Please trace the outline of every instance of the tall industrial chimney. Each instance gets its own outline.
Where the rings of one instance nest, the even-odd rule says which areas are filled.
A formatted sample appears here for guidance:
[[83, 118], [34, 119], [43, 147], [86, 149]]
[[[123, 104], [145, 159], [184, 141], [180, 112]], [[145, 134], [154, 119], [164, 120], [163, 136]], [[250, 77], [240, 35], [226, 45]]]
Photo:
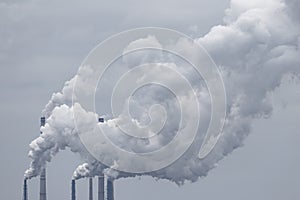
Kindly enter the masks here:
[[27, 183], [27, 179], [24, 179], [23, 188], [23, 200], [28, 200], [28, 196]]
[[[40, 200], [47, 200], [46, 195], [46, 170], [47, 169], [43, 168], [40, 176]], [[40, 122], [41, 127], [45, 125], [45, 117], [41, 117]], [[42, 133], [41, 131], [40, 133]]]
[[104, 200], [104, 193], [105, 195], [104, 190], [104, 178], [103, 173], [101, 177], [100, 175], [98, 178], [98, 200]]
[[75, 183], [76, 185], [74, 178], [71, 183], [71, 200], [76, 200], [76, 186]]
[[91, 176], [89, 179], [89, 200], [93, 200], [93, 179]]
[[107, 181], [107, 200], [114, 200], [114, 187], [113, 180], [112, 180], [108, 178]]
[[44, 167], [40, 176], [40, 200], [44, 200], [48, 199], [46, 197], [46, 170]]
[[[40, 124], [41, 128], [43, 126], [45, 126], [45, 121], [46, 121], [45, 117], [41, 117], [40, 120]], [[42, 134], [42, 132], [39, 133]]]
[[[105, 180], [103, 172], [99, 177], [98, 175], [98, 200], [104, 200], [105, 198], [105, 186], [104, 184]], [[102, 117], [98, 118], [98, 121], [99, 123], [103, 123], [104, 122], [104, 118], [100, 118]]]

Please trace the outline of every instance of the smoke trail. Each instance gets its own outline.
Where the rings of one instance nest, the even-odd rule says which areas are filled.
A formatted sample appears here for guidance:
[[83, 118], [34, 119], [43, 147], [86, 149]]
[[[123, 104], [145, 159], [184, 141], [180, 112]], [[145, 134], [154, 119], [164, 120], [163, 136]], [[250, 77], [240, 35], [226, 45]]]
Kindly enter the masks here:
[[[213, 27], [210, 32], [203, 37], [194, 39], [206, 48], [220, 69], [224, 80], [227, 94], [227, 116], [222, 136], [213, 150], [208, 156], [201, 160], [197, 156], [202, 135], [198, 135], [192, 146], [181, 158], [171, 165], [163, 169], [143, 174], [170, 180], [180, 184], [187, 180], [196, 181], [199, 177], [206, 176], [210, 169], [214, 168], [218, 161], [242, 145], [244, 140], [250, 132], [253, 118], [270, 117], [272, 110], [272, 106], [267, 95], [279, 86], [284, 76], [291, 75], [298, 76], [300, 71], [299, 47], [300, 43], [300, 29], [297, 9], [295, 9], [296, 1], [267, 0], [263, 2], [259, 1], [233, 0], [224, 18], [224, 24]], [[44, 165], [56, 154], [67, 147], [74, 152], [80, 153], [86, 162], [75, 170], [73, 178], [77, 179], [82, 177], [93, 176], [104, 172], [116, 177], [124, 177], [133, 176], [137, 174], [118, 173], [96, 161], [86, 150], [81, 143], [74, 123], [72, 101], [72, 90], [76, 76], [71, 81], [67, 82], [62, 92], [54, 94], [44, 110], [44, 114], [47, 118], [46, 126], [40, 130], [44, 133], [31, 143], [29, 155], [32, 159], [30, 167], [24, 175], [28, 178], [37, 176]], [[167, 134], [153, 141], [147, 139], [139, 143], [124, 136], [120, 137], [119, 130], [115, 128], [116, 123], [126, 119], [119, 118], [111, 119], [102, 124], [97, 124], [110, 133], [110, 139], [126, 149], [135, 152], [154, 150], [165, 145], [173, 136], [176, 118], [165, 125]], [[143, 105], [149, 105], [154, 102], [158, 102], [175, 109], [174, 113], [169, 114], [168, 117], [177, 116], [176, 109], [177, 105], [173, 97], [162, 92], [160, 88], [151, 87], [151, 90], [142, 91], [133, 100], [138, 123], [146, 124], [147, 118], [140, 114], [147, 110]], [[206, 100], [209, 99], [208, 91], [194, 76], [194, 72], [171, 63], [162, 63], [156, 67], [159, 73], [160, 66], [166, 65], [176, 68], [188, 77], [193, 87], [197, 89], [197, 95], [202, 99], [200, 107], [204, 122], [210, 117]], [[149, 54], [146, 58], [139, 55], [130, 57], [125, 60], [129, 65], [154, 58]], [[82, 108], [81, 116], [88, 123], [96, 123], [97, 114], [85, 112]], [[141, 39], [128, 47], [143, 43], [150, 43], [154, 46], [161, 46], [153, 37]], [[182, 43], [177, 43], [174, 48], [180, 49], [185, 53], [193, 54], [193, 50], [189, 45]], [[81, 66], [80, 73], [94, 73], [86, 66]], [[118, 159], [118, 155], [107, 155], [111, 160], [112, 166]], [[157, 94], [163, 94], [161, 99], [152, 98]], [[148, 94], [149, 99], [145, 99], [144, 93]], [[156, 75], [164, 76], [158, 73]]]

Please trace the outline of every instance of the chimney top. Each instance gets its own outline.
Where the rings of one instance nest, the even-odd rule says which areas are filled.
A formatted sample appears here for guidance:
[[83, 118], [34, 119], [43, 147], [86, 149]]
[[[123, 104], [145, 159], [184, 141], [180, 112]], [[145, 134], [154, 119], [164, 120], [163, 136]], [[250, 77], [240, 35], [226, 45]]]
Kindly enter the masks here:
[[45, 117], [41, 117], [40, 120], [41, 127], [42, 126], [46, 125], [45, 124], [45, 120], [46, 121]]

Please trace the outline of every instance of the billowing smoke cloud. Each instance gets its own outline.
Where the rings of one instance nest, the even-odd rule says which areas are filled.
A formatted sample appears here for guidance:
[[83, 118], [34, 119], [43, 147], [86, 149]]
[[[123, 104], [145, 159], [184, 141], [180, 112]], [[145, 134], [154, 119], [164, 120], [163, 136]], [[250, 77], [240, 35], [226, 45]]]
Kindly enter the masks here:
[[[237, 148], [243, 145], [243, 141], [251, 131], [252, 119], [264, 117], [269, 117], [272, 112], [272, 106], [267, 96], [279, 85], [285, 76], [299, 76], [300, 70], [299, 48], [300, 44], [300, 30], [298, 13], [294, 6], [299, 4], [295, 1], [268, 0], [262, 1], [232, 0], [224, 18], [224, 24], [213, 27], [210, 32], [203, 37], [194, 40], [205, 47], [221, 70], [222, 76], [225, 83], [227, 98], [227, 117], [221, 138], [211, 153], [202, 160], [197, 157], [202, 136], [200, 132], [195, 141], [185, 154], [173, 164], [160, 170], [143, 174], [170, 180], [180, 184], [187, 180], [196, 181], [199, 177], [206, 176], [209, 171], [216, 166], [216, 163]], [[32, 160], [30, 167], [25, 173], [25, 177], [29, 178], [39, 175], [42, 168], [61, 150], [68, 148], [72, 151], [80, 154], [86, 162], [76, 169], [73, 175], [75, 179], [90, 176], [94, 176], [104, 172], [110, 176], [116, 178], [132, 176], [137, 175], [114, 171], [111, 167], [118, 161], [118, 155], [107, 155], [111, 160], [111, 166], [105, 166], [93, 158], [87, 151], [80, 141], [74, 121], [72, 102], [72, 90], [76, 77], [67, 82], [61, 93], [54, 94], [45, 109], [43, 113], [47, 118], [46, 125], [41, 129], [43, 133], [31, 143], [29, 155]], [[158, 149], [168, 143], [173, 136], [176, 128], [178, 106], [172, 95], [168, 94], [161, 88], [153, 88], [142, 89], [131, 101], [134, 109], [133, 116], [137, 117], [136, 123], [147, 124], [148, 117], [142, 114], [154, 103], [160, 103], [167, 107], [174, 108], [174, 113], [166, 114], [171, 120], [166, 122], [166, 128], [163, 135], [154, 139], [136, 141], [126, 136], [120, 137], [120, 132], [115, 126], [117, 121], [122, 123], [122, 116], [110, 119], [103, 123], [97, 124], [109, 133], [110, 139], [120, 146], [130, 151], [139, 152]], [[160, 67], [166, 65], [176, 68], [187, 77], [196, 91], [199, 99], [203, 99], [200, 103], [202, 126], [206, 124], [210, 116], [208, 108], [209, 94], [203, 83], [194, 77], [193, 71], [173, 63], [157, 63], [157, 76], [165, 76], [176, 83], [172, 78], [159, 73]], [[82, 111], [82, 120], [89, 123], [97, 123], [98, 114]], [[128, 65], [149, 59], [153, 59], [152, 55], [140, 58], [138, 54], [124, 60]], [[137, 41], [127, 47], [139, 45], [139, 43], [150, 43], [154, 46], [161, 45], [151, 36]], [[179, 48], [185, 53], [193, 53], [192, 49], [186, 44], [178, 43], [175, 48]], [[84, 65], [80, 70], [87, 73], [93, 73]]]

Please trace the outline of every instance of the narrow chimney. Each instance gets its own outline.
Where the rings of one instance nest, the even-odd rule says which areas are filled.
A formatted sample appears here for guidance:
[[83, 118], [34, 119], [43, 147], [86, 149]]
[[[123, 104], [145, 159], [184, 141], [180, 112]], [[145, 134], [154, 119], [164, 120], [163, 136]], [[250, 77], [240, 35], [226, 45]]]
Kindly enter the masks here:
[[[46, 170], [47, 169], [43, 168], [40, 176], [40, 200], [47, 200], [46, 195]], [[40, 125], [41, 127], [45, 125], [45, 117], [41, 117], [40, 121]], [[42, 133], [41, 131], [40, 133]]]
[[44, 167], [40, 176], [40, 200], [44, 200], [48, 199], [46, 197], [46, 170]]
[[[104, 174], [101, 174], [98, 178], [98, 200], [104, 200], [105, 198], [105, 187], [104, 183], [105, 181]], [[100, 118], [102, 117], [98, 118], [98, 122], [100, 123], [104, 123], [104, 118]]]
[[104, 200], [104, 178], [103, 173], [102, 175], [98, 177], [98, 200]]
[[91, 176], [89, 179], [89, 200], [93, 200], [93, 179]]
[[71, 185], [71, 200], [76, 200], [76, 185], [74, 184], [76, 184], [74, 179], [73, 178]]
[[[41, 117], [40, 120], [40, 124], [41, 128], [43, 126], [45, 126], [45, 121], [46, 121], [45, 117]], [[40, 133], [41, 134], [42, 134], [41, 130]]]
[[113, 180], [112, 180], [108, 178], [107, 181], [107, 200], [114, 200], [114, 187]]
[[28, 196], [27, 183], [27, 179], [24, 179], [23, 186], [23, 200], [28, 200]]

